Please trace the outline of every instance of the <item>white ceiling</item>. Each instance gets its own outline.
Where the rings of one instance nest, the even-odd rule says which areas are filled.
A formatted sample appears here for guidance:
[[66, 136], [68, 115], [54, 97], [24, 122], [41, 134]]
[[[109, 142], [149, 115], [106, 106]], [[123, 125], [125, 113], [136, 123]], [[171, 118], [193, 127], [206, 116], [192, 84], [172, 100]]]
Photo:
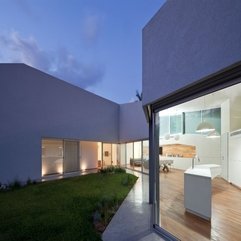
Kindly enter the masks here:
[[229, 99], [230, 101], [230, 106], [233, 110], [241, 112], [241, 84], [238, 84], [212, 93], [196, 99], [184, 103], [170, 108], [160, 112], [160, 115], [170, 115], [177, 114], [183, 112], [194, 111], [204, 109], [208, 109], [220, 107], [222, 103]]

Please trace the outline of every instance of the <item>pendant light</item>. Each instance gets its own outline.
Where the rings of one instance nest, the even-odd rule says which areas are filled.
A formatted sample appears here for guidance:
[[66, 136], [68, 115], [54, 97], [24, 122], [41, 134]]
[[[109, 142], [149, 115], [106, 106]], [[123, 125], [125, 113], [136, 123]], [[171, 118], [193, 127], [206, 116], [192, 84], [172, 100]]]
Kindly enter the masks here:
[[215, 131], [215, 128], [209, 123], [205, 121], [202, 121], [198, 126], [196, 130], [196, 132], [201, 133], [210, 132]]
[[207, 136], [205, 137], [210, 138], [219, 138], [220, 136], [220, 134], [215, 130], [210, 132], [209, 132]]

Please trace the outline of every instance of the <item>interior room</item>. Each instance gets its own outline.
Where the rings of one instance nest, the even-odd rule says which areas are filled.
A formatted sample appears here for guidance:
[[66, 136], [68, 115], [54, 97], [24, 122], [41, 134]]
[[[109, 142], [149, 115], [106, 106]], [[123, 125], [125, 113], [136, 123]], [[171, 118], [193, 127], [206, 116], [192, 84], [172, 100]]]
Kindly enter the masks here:
[[74, 140], [69, 140], [50, 138], [44, 138], [41, 145], [42, 151], [42, 177], [53, 176], [60, 176], [64, 174], [81, 172], [92, 169], [96, 169], [98, 164], [98, 158], [101, 158], [101, 142], [82, 141]]
[[125, 144], [121, 145], [110, 143], [97, 142], [87, 141], [71, 140], [50, 138], [43, 138], [42, 141], [42, 177], [55, 176], [62, 176], [70, 173], [74, 174], [74, 173], [78, 174], [81, 172], [89, 171], [93, 169], [102, 168], [110, 166], [115, 166], [120, 165], [120, 160], [125, 163]]
[[241, 125], [241, 83], [181, 104], [159, 112], [159, 122], [160, 128], [159, 133], [160, 181], [159, 190], [160, 194], [159, 225], [172, 234], [182, 240], [238, 240], [241, 236], [241, 222], [240, 218], [241, 214]]
[[121, 150], [121, 159], [124, 167], [140, 172], [147, 173], [149, 173], [149, 140], [141, 140], [143, 141], [130, 142], [125, 144], [121, 144], [120, 146]]

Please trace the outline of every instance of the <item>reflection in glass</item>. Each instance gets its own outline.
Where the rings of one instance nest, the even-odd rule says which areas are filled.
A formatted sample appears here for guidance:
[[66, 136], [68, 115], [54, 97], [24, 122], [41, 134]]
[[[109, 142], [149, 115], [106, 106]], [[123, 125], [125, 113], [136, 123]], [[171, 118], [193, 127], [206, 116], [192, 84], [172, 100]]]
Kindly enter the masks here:
[[103, 143], [103, 166], [111, 166], [112, 164], [112, 144], [108, 143]]
[[150, 141], [147, 140], [143, 141], [143, 146], [142, 150], [143, 154], [142, 153], [143, 157], [143, 172], [148, 173], [149, 173], [149, 142]]
[[44, 139], [46, 140], [42, 140], [42, 176], [52, 174], [62, 174], [63, 172], [63, 142], [62, 140], [58, 140]]
[[133, 165], [134, 169], [138, 170], [139, 171], [143, 170], [142, 169], [142, 142], [140, 141], [136, 142], [134, 142], [134, 154]]
[[121, 144], [119, 145], [120, 147], [120, 153], [119, 151], [120, 155], [120, 159], [119, 157], [120, 161], [120, 165], [123, 167], [127, 166], [126, 165], [126, 144]]
[[117, 158], [117, 144], [112, 144], [112, 160], [111, 164], [115, 166], [119, 163], [116, 162], [118, 161]]
[[127, 143], [126, 146], [126, 159], [127, 167], [132, 168], [133, 168], [133, 143]]

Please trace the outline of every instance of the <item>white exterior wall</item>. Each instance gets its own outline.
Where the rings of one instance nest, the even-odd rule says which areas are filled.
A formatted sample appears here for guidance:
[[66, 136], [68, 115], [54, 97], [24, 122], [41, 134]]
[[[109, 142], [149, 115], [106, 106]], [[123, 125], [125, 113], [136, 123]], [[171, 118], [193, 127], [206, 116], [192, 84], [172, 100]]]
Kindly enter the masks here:
[[119, 132], [119, 141], [122, 142], [126, 142], [138, 140], [148, 139], [149, 135], [148, 130], [148, 124], [145, 118], [145, 117], [142, 106], [142, 102], [132, 102], [134, 103], [129, 103], [120, 105], [120, 111]]
[[60, 139], [72, 139], [88, 141], [95, 141], [118, 142], [119, 130], [119, 105], [110, 101], [95, 95], [23, 64], [1, 64], [0, 67], [0, 182], [5, 183], [12, 181], [16, 178], [24, 182], [27, 178], [36, 179], [41, 179], [41, 139], [50, 137]]
[[153, 102], [158, 99], [166, 96], [181, 88], [200, 80], [225, 68], [241, 60], [241, 50], [240, 46], [241, 40], [241, 30], [240, 26], [241, 18], [241, 0], [214, 0], [210, 1], [202, 0], [168, 0], [145, 27], [143, 31], [143, 106]]

